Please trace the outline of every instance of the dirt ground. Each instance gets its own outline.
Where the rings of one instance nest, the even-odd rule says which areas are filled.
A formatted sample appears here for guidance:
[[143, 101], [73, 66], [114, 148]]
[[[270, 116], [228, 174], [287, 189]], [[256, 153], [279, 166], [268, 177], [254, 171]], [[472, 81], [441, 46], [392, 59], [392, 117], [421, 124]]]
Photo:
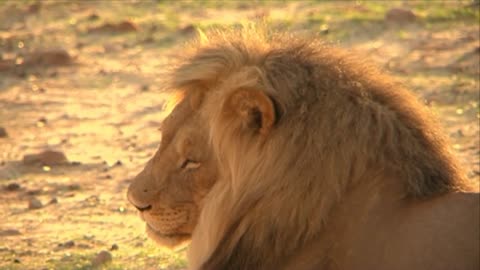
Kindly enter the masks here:
[[126, 190], [131, 180], [155, 151], [161, 139], [159, 125], [164, 117], [168, 95], [160, 91], [161, 73], [175, 56], [181, 54], [181, 44], [195, 36], [195, 28], [206, 30], [216, 26], [232, 26], [260, 18], [268, 21], [275, 28], [314, 35], [364, 55], [392, 74], [419, 96], [439, 118], [452, 142], [452, 147], [473, 181], [478, 181], [480, 173], [479, 104], [480, 47], [478, 2], [416, 1], [412, 5], [394, 1], [360, 2], [275, 2], [271, 1], [233, 2], [198, 1], [194, 2], [142, 1], [1, 1], [0, 6], [0, 269], [90, 269], [97, 266], [106, 269], [182, 269], [186, 267], [184, 250], [166, 251], [156, 246], [145, 236], [143, 224], [126, 200]]

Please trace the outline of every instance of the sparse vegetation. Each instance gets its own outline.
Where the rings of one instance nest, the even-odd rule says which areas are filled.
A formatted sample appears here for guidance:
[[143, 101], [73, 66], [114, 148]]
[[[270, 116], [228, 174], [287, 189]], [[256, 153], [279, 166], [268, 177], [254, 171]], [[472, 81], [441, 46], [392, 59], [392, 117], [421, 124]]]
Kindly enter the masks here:
[[[92, 259], [102, 250], [109, 251], [114, 259], [102, 269], [182, 269], [186, 267], [185, 251], [165, 251], [147, 239], [142, 222], [124, 196], [130, 181], [140, 170], [156, 149], [161, 137], [158, 127], [165, 115], [164, 105], [169, 95], [160, 92], [162, 71], [167, 67], [170, 59], [182, 54], [181, 45], [195, 36], [195, 28], [207, 30], [213, 27], [239, 25], [250, 20], [262, 20], [277, 28], [319, 37], [343, 47], [351, 48], [390, 72], [419, 95], [438, 116], [452, 140], [452, 147], [468, 170], [472, 180], [480, 176], [479, 103], [480, 50], [479, 43], [479, 8], [469, 1], [442, 2], [434, 1], [359, 1], [353, 2], [303, 1], [58, 1], [0, 1], [0, 127], [6, 131], [0, 140], [0, 270], [51, 269], [92, 269]], [[39, 153], [48, 149], [63, 151], [69, 163], [60, 165], [24, 164], [24, 155]], [[401, 19], [387, 20], [386, 15], [394, 7], [413, 12], [415, 19], [410, 21]], [[44, 52], [62, 48], [67, 53], [68, 61], [62, 62], [52, 54]], [[40, 209], [28, 209], [28, 201], [35, 197], [42, 203]]]

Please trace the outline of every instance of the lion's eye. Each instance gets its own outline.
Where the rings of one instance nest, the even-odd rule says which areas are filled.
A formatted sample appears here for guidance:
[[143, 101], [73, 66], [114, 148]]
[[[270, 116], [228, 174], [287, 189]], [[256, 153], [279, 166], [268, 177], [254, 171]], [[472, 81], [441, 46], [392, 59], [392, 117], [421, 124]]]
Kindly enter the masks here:
[[200, 167], [200, 163], [189, 159], [184, 159], [186, 160], [182, 163], [181, 168], [184, 169], [195, 169]]

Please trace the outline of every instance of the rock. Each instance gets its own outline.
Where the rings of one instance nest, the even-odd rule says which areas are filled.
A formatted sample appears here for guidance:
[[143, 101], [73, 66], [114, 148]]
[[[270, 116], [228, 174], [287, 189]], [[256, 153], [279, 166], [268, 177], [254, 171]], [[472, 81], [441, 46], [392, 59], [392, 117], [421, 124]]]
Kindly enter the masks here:
[[37, 122], [37, 127], [44, 127], [47, 123], [48, 122], [46, 118], [42, 117], [38, 119]]
[[179, 30], [180, 33], [184, 35], [190, 35], [195, 33], [196, 31], [196, 29], [194, 25], [188, 24], [190, 25], [187, 25], [183, 27]]
[[20, 259], [16, 258], [12, 261], [15, 263], [21, 263]]
[[0, 128], [0, 138], [4, 138], [8, 137], [8, 134], [5, 128], [1, 127]]
[[37, 2], [35, 3], [34, 3], [28, 6], [27, 11], [27, 12], [31, 14], [36, 13], [38, 13], [40, 10], [41, 6], [41, 2]]
[[12, 229], [8, 229], [4, 230], [0, 230], [0, 236], [4, 237], [8, 236], [12, 236], [21, 235], [21, 234], [18, 230]]
[[28, 190], [27, 189], [26, 194], [31, 196], [36, 195], [42, 194], [42, 190], [40, 189], [31, 189], [33, 190]]
[[11, 70], [15, 68], [15, 61], [11, 59], [6, 59], [4, 60], [0, 59], [0, 72], [3, 72]]
[[11, 183], [6, 186], [5, 185], [5, 190], [8, 191], [12, 192], [13, 191], [17, 191], [22, 187], [19, 184], [14, 182], [15, 183]]
[[87, 244], [79, 244], [78, 243], [77, 248], [84, 249], [92, 249], [92, 246]]
[[112, 251], [118, 250], [119, 248], [117, 244], [113, 244], [110, 249]]
[[58, 199], [55, 197], [54, 197], [47, 203], [50, 204], [58, 204]]
[[415, 21], [417, 17], [411, 10], [402, 8], [392, 8], [386, 13], [385, 18], [386, 21], [396, 23], [410, 23]]
[[92, 267], [96, 268], [106, 264], [112, 261], [112, 256], [110, 252], [106, 251], [101, 251], [101, 252], [97, 254], [97, 255], [92, 261]]
[[71, 56], [66, 50], [62, 49], [51, 49], [49, 50], [37, 51], [24, 55], [24, 61], [22, 66], [32, 67], [30, 66], [58, 66], [71, 64], [73, 61]]
[[58, 165], [62, 165], [69, 164], [68, 160], [63, 152], [47, 150], [47, 151], [42, 152], [37, 154], [33, 154], [25, 155], [23, 159], [23, 163], [26, 165], [40, 165], [47, 166]]
[[58, 247], [63, 248], [71, 248], [75, 246], [75, 242], [72, 240], [68, 241], [67, 242], [58, 244]]
[[39, 209], [43, 207], [43, 205], [41, 201], [34, 197], [30, 199], [28, 203], [28, 209]]
[[104, 174], [106, 175], [101, 175], [97, 177], [97, 179], [108, 180], [114, 178], [109, 174]]
[[138, 29], [137, 25], [130, 21], [121, 21], [123, 22], [115, 23], [106, 23], [100, 26], [94, 27], [89, 29], [88, 32], [117, 32], [134, 32], [138, 31]]
[[91, 21], [97, 20], [101, 17], [99, 15], [95, 13], [90, 13], [92, 14], [88, 15], [87, 19]]
[[146, 84], [145, 84], [141, 86], [141, 91], [144, 92], [151, 90], [150, 89], [150, 85]]
[[69, 191], [74, 191], [81, 190], [81, 186], [78, 184], [70, 184], [66, 186], [65, 189]]

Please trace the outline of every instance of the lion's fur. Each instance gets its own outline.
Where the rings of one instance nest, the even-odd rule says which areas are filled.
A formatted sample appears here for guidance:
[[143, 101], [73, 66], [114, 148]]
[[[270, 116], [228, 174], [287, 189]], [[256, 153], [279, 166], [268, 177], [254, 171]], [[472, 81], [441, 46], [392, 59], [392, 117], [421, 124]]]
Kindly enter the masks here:
[[[333, 267], [329, 245], [335, 246], [335, 240], [327, 241], [326, 232], [337, 235], [329, 224], [337, 224], [339, 228], [352, 221], [340, 217], [353, 216], [355, 210], [373, 213], [375, 209], [388, 209], [381, 204], [407, 205], [428, 201], [435, 197], [466, 191], [470, 189], [436, 124], [416, 98], [390, 77], [382, 73], [367, 62], [348, 53], [314, 40], [270, 33], [256, 29], [246, 29], [239, 31], [223, 31], [215, 33], [193, 45], [186, 58], [173, 71], [167, 88], [186, 90], [187, 95], [196, 92], [204, 96], [200, 109], [210, 130], [211, 142], [219, 163], [220, 177], [206, 198], [190, 247], [189, 259], [192, 269], [279, 269], [311, 246], [317, 247], [320, 252], [310, 266]], [[228, 116], [228, 108], [221, 105], [233, 91], [244, 88], [262, 91], [274, 100], [278, 119], [266, 139], [244, 129], [237, 119]], [[337, 218], [335, 211], [349, 213]], [[362, 203], [371, 203], [372, 207], [367, 209]], [[325, 241], [325, 245], [318, 247], [319, 240]], [[362, 201], [352, 201], [359, 196]]]

